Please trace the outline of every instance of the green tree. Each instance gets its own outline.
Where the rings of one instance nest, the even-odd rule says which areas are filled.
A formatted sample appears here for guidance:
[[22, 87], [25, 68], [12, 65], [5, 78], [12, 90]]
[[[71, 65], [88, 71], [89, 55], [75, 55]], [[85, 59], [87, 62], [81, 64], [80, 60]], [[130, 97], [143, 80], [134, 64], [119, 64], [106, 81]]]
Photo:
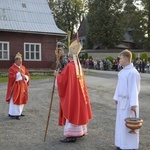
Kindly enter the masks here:
[[144, 15], [143, 20], [143, 28], [145, 35], [145, 39], [143, 45], [144, 43], [144, 49], [150, 49], [150, 1], [148, 0], [141, 0], [142, 2], [143, 10], [142, 10]]
[[136, 61], [134, 60], [136, 60], [136, 55], [133, 51], [132, 54], [132, 60]]
[[[87, 15], [87, 41], [93, 45], [97, 45], [97, 44], [104, 48], [114, 47], [120, 43], [122, 41], [123, 37], [123, 33], [122, 26], [120, 23], [122, 3], [118, 0], [100, 0], [102, 1], [96, 0], [91, 0], [93, 1], [89, 1], [89, 12]], [[88, 48], [89, 48], [88, 45], [89, 46], [87, 42], [87, 47]]]
[[109, 56], [104, 59], [111, 61], [109, 62], [113, 62], [115, 59], [111, 56]]
[[141, 53], [140, 58], [142, 60], [148, 60], [148, 54], [146, 52], [142, 52], [144, 53]]
[[88, 57], [89, 57], [87, 52], [85, 52], [83, 56], [84, 56], [84, 59], [88, 59]]
[[82, 0], [50, 0], [49, 3], [51, 9], [52, 9], [54, 16], [54, 18], [58, 27], [63, 30], [67, 32], [67, 31], [71, 31], [71, 39], [75, 31], [75, 29], [78, 25], [82, 19], [82, 18], [84, 14], [84, 8], [87, 9], [86, 4], [85, 6], [85, 2], [83, 6]]
[[124, 5], [124, 10], [122, 12], [122, 16], [121, 21], [123, 25], [123, 27], [125, 31], [125, 33], [129, 32], [127, 33], [132, 37], [133, 41], [135, 44], [137, 48], [142, 48], [142, 46], [144, 39], [144, 32], [142, 27], [143, 23], [143, 15], [142, 11], [137, 8], [134, 4], [134, 0], [124, 0], [125, 6]]

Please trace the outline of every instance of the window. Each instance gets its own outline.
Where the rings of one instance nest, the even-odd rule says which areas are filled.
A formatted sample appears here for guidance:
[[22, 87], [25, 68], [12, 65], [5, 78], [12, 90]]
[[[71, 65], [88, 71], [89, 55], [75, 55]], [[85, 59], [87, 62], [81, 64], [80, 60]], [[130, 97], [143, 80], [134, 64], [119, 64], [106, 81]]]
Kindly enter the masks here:
[[24, 43], [24, 60], [30, 60], [37, 61], [41, 61], [41, 44], [39, 43]]
[[0, 60], [9, 60], [9, 42], [0, 41]]

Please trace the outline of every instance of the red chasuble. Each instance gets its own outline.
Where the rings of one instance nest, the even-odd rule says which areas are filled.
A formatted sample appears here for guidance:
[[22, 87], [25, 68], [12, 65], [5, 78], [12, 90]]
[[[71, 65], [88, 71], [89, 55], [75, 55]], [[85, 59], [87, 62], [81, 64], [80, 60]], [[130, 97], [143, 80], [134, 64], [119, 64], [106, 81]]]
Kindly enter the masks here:
[[92, 114], [90, 102], [87, 90], [87, 88], [85, 83], [84, 74], [82, 78], [77, 78], [75, 68], [74, 62], [73, 61], [69, 63], [68, 63], [62, 71], [60, 75], [59, 73], [57, 76], [58, 92], [60, 98], [60, 102], [59, 121], [59, 125], [61, 126], [65, 125], [65, 120], [68, 119], [70, 123], [74, 124], [75, 125], [83, 125], [87, 124], [92, 117]]
[[25, 72], [23, 73], [29, 77], [29, 73], [25, 67], [24, 66], [20, 66], [20, 68], [19, 68], [14, 64], [9, 68], [8, 83], [6, 98], [6, 100], [9, 104], [11, 96], [13, 97], [13, 103], [17, 105], [19, 105], [26, 104], [28, 100], [28, 88], [29, 82], [27, 83], [23, 82], [25, 81], [23, 80], [16, 81], [16, 75], [19, 71], [21, 69]]

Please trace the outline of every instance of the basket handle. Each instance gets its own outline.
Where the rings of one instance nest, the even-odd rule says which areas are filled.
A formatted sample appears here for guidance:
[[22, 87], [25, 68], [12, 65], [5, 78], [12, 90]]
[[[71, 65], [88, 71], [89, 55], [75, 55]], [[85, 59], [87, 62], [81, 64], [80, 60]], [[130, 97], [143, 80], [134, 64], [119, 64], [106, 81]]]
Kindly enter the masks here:
[[130, 118], [132, 118], [132, 114], [131, 116], [132, 111], [134, 112], [135, 116], [136, 119], [137, 117], [136, 110], [132, 110], [131, 109]]

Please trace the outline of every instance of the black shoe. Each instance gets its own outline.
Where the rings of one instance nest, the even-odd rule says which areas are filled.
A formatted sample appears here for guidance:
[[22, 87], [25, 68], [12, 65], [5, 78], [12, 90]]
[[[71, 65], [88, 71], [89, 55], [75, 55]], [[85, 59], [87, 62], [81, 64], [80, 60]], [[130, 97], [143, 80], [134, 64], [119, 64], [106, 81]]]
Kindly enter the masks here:
[[66, 143], [75, 142], [76, 140], [76, 138], [74, 137], [67, 137], [65, 138], [60, 140], [61, 142]]
[[13, 119], [20, 120], [20, 118], [21, 117], [17, 116]]
[[22, 114], [21, 113], [20, 117], [24, 117], [26, 115]]
[[13, 119], [20, 120], [20, 116], [14, 116], [9, 114], [8, 116]]
[[15, 117], [9, 114], [7, 115], [10, 117]]
[[12, 118], [15, 118], [17, 116], [9, 115], [11, 114], [7, 115]]
[[122, 150], [118, 147], [116, 147], [116, 150]]

